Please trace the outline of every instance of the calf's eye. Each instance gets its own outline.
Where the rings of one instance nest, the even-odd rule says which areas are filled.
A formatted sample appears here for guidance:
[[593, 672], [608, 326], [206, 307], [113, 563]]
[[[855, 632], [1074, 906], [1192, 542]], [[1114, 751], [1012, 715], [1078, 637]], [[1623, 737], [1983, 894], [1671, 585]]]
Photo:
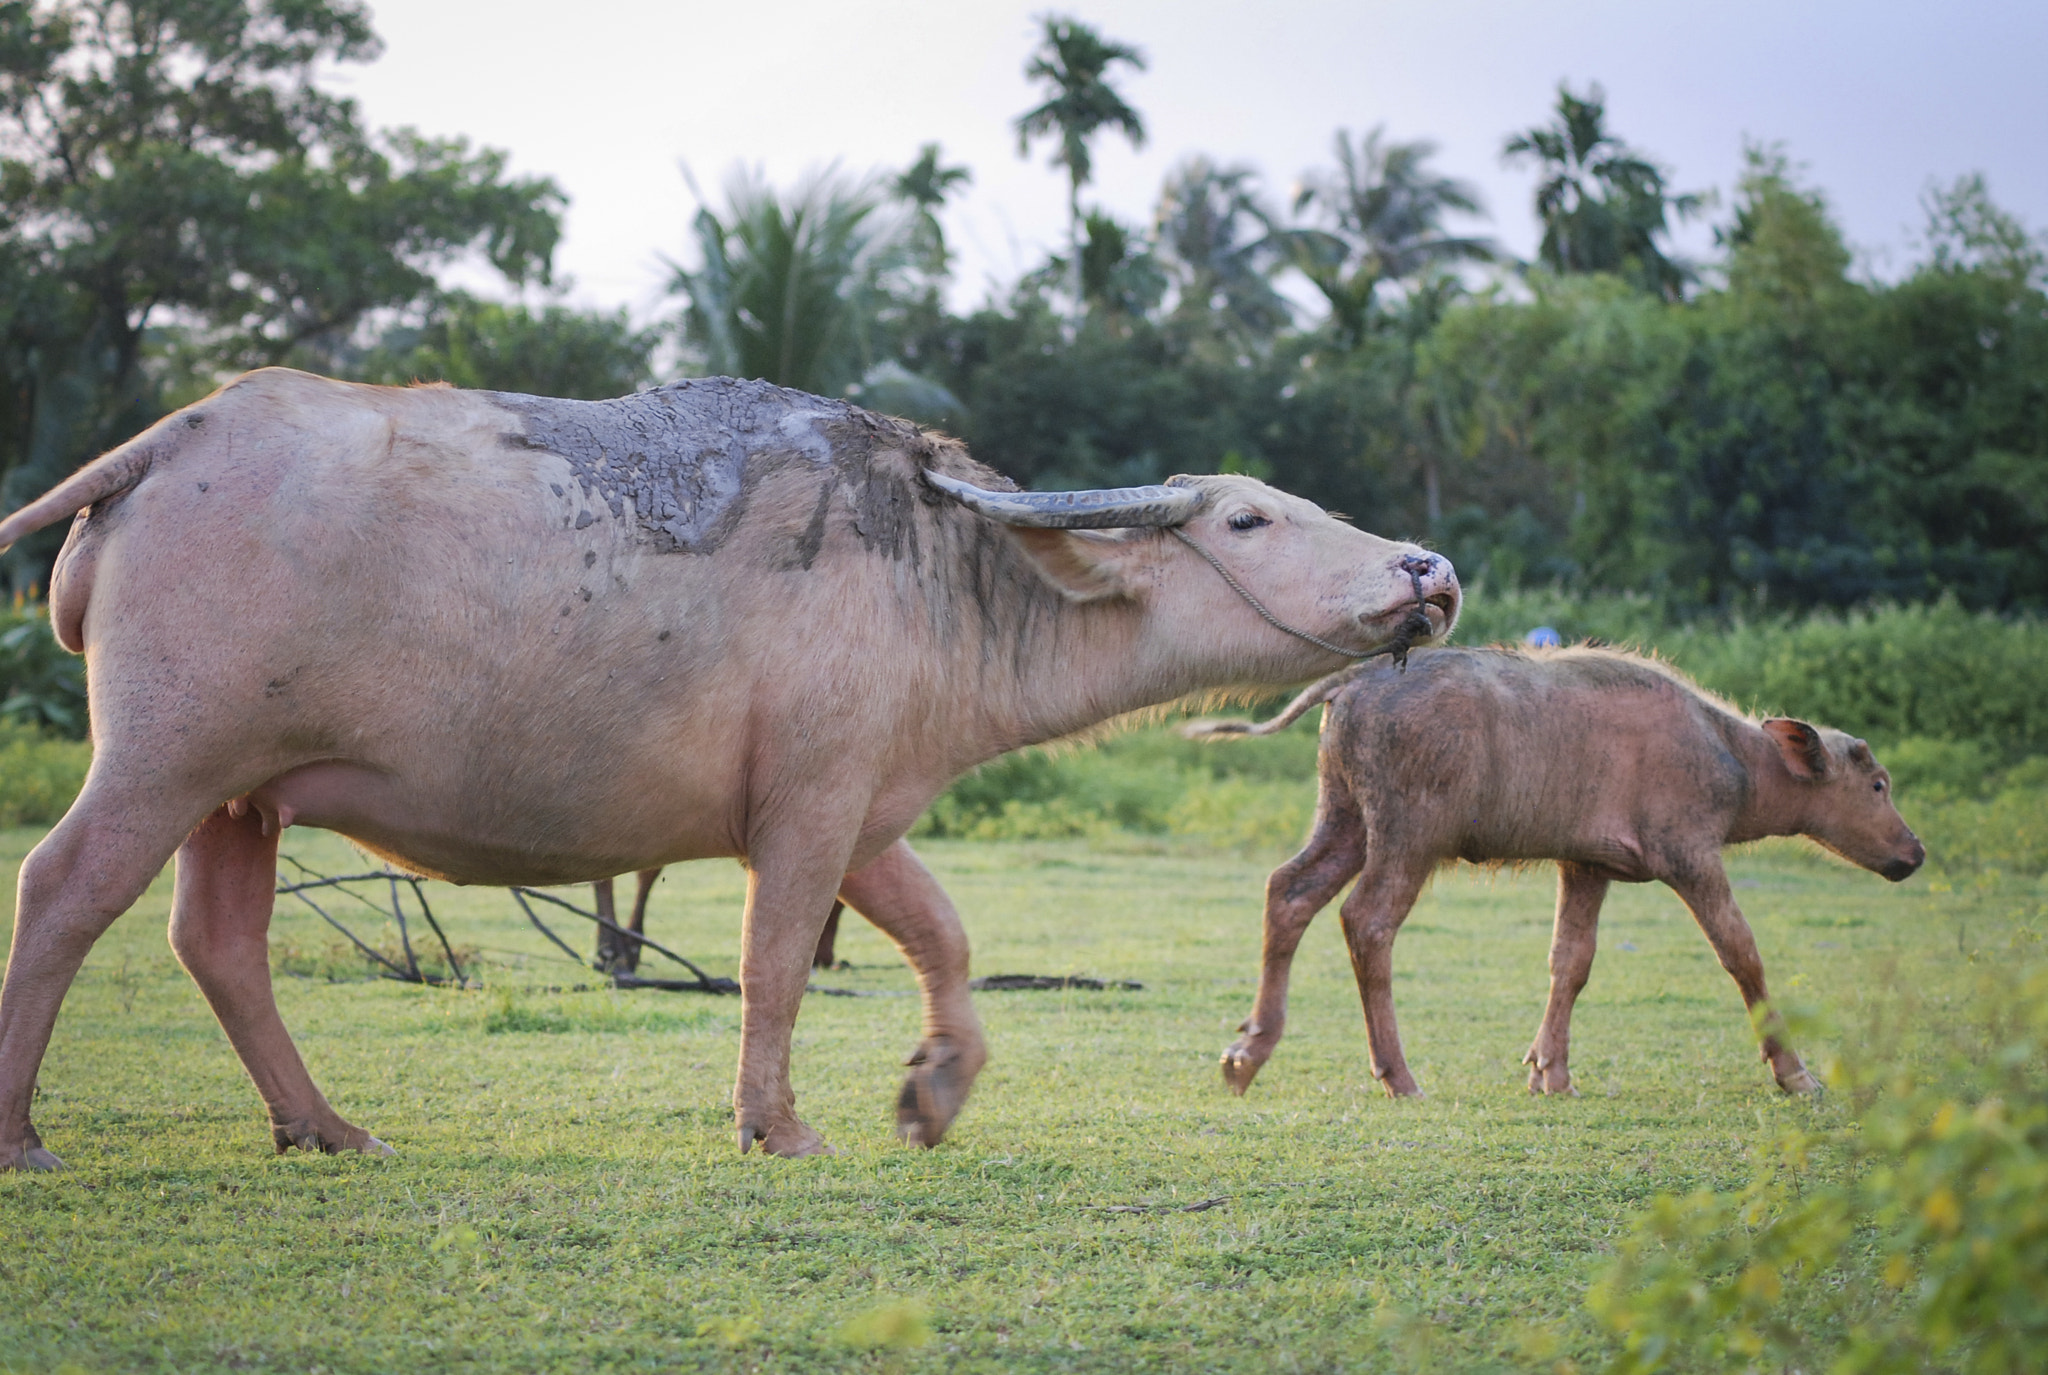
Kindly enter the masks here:
[[1231, 516], [1227, 523], [1231, 531], [1244, 532], [1269, 525], [1271, 520], [1254, 511], [1243, 511]]

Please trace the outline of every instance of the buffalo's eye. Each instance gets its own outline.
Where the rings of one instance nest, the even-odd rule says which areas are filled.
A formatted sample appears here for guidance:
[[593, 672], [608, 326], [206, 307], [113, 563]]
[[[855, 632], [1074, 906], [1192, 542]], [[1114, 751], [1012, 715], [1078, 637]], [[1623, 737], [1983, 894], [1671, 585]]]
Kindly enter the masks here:
[[1884, 780], [1879, 780], [1874, 783], [1874, 790], [1882, 794], [1886, 789], [1886, 784]]
[[1245, 532], [1272, 524], [1269, 519], [1256, 511], [1242, 511], [1231, 516], [1227, 523], [1232, 531]]

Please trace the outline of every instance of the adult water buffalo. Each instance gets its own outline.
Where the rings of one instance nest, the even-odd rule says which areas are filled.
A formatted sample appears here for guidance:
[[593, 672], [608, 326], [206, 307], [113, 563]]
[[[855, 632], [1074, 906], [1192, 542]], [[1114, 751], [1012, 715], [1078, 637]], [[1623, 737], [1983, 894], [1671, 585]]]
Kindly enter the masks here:
[[331, 1108], [309, 1077], [274, 1006], [265, 952], [278, 836], [291, 823], [330, 828], [411, 871], [469, 884], [563, 885], [703, 856], [740, 856], [750, 872], [741, 954], [742, 1030], [734, 1103], [740, 1147], [798, 1156], [824, 1147], [796, 1112], [788, 1050], [812, 952], [836, 893], [893, 937], [921, 979], [925, 1025], [897, 1106], [902, 1135], [932, 1145], [957, 1113], [986, 1054], [967, 991], [967, 943], [951, 903], [900, 838], [940, 788], [983, 759], [1194, 691], [1298, 682], [1384, 644], [1441, 637], [1456, 617], [1458, 584], [1442, 558], [1356, 530], [1303, 501], [1239, 475], [1108, 492], [1021, 494], [951, 441], [841, 403], [729, 378], [683, 382], [612, 402], [575, 402], [441, 388], [380, 389], [265, 369], [166, 419], [0, 524], [0, 546], [76, 512], [50, 587], [57, 636], [87, 656], [95, 759], [78, 801], [25, 862], [0, 1013], [0, 1163], [52, 1167], [28, 1113], [36, 1075], [62, 996], [92, 943], [176, 854], [170, 943], [213, 1007], [266, 1102], [278, 1149], [386, 1151]]

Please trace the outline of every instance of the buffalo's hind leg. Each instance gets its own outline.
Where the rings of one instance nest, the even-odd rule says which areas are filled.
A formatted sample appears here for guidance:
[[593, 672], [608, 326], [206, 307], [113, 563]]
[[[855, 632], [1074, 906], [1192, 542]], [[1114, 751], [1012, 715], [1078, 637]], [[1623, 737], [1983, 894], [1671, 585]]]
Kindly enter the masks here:
[[38, 1074], [64, 995], [96, 939], [141, 896], [176, 847], [189, 821], [170, 808], [150, 806], [137, 791], [108, 782], [103, 750], [76, 803], [22, 863], [11, 947], [0, 1002], [0, 1168], [59, 1169], [63, 1163], [43, 1146], [29, 1114]]
[[964, 930], [950, 899], [905, 841], [898, 840], [868, 865], [846, 876], [840, 892], [846, 902], [890, 937], [917, 973], [923, 1000], [923, 1025], [920, 1043], [906, 1062], [910, 1069], [897, 1098], [897, 1132], [904, 1140], [929, 1147], [938, 1144], [965, 1103], [986, 1058], [985, 1041], [968, 989], [969, 949]]
[[1363, 865], [1365, 840], [1363, 819], [1348, 792], [1325, 778], [1314, 831], [1301, 851], [1274, 871], [1268, 880], [1263, 922], [1263, 946], [1260, 982], [1253, 1009], [1238, 1029], [1241, 1036], [1221, 1054], [1223, 1080], [1236, 1094], [1243, 1095], [1272, 1054], [1284, 1032], [1292, 960], [1309, 923]]
[[1558, 898], [1549, 961], [1551, 979], [1548, 1003], [1538, 1034], [1523, 1061], [1530, 1066], [1528, 1086], [1530, 1093], [1577, 1095], [1568, 1067], [1570, 1021], [1575, 1001], [1588, 980], [1597, 945], [1597, 921], [1610, 881], [1579, 865], [1561, 861]]
[[267, 933], [273, 909], [278, 830], [252, 810], [237, 816], [222, 806], [199, 825], [177, 852], [175, 892], [170, 929], [171, 947], [204, 994], [267, 1106], [275, 1146], [279, 1154], [294, 1146], [308, 1152], [390, 1155], [392, 1151], [368, 1132], [341, 1119], [314, 1084], [277, 1010], [270, 976]]

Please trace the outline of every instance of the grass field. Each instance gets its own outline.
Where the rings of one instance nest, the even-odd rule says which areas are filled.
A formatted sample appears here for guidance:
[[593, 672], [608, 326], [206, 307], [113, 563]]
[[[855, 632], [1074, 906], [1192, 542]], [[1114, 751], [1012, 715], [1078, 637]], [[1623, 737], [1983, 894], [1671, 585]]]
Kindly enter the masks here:
[[[952, 1136], [934, 1152], [898, 1147], [887, 1132], [892, 1091], [918, 1019], [909, 977], [879, 935], [849, 918], [833, 983], [882, 996], [807, 999], [794, 1052], [800, 1107], [841, 1153], [796, 1163], [736, 1154], [726, 1105], [736, 1048], [737, 1001], [652, 992], [549, 992], [588, 979], [529, 930], [502, 892], [434, 890], [451, 935], [487, 959], [481, 993], [281, 974], [280, 1002], [316, 1075], [341, 1110], [397, 1148], [398, 1159], [273, 1157], [255, 1093], [163, 940], [168, 876], [100, 943], [69, 999], [41, 1079], [37, 1125], [72, 1169], [61, 1176], [0, 1176], [0, 1370], [120, 1370], [1595, 1370], [1615, 1350], [1582, 1295], [1629, 1219], [1660, 1191], [1745, 1184], [1761, 1147], [1789, 1124], [1838, 1118], [1844, 1105], [1783, 1098], [1758, 1060], [1735, 992], [1676, 899], [1660, 887], [1616, 887], [1575, 1031], [1576, 1101], [1531, 1100], [1518, 1062], [1542, 1010], [1552, 877], [1546, 872], [1445, 875], [1421, 901], [1396, 949], [1397, 1001], [1424, 1102], [1388, 1102], [1368, 1077], [1358, 1008], [1333, 912], [1318, 921], [1299, 958], [1289, 1038], [1245, 1100], [1224, 1092], [1215, 1059], [1252, 997], [1262, 877], [1278, 853], [1242, 857], [1138, 844], [931, 841], [920, 844], [970, 924], [978, 973], [1083, 973], [1143, 981], [1143, 992], [983, 993], [993, 1060]], [[2044, 881], [1986, 876], [1945, 891], [1924, 876], [1894, 887], [1785, 843], [1731, 857], [1777, 995], [1830, 1009], [1848, 1026], [1908, 987], [1926, 1017], [1968, 995], [1973, 964], [2044, 913]], [[742, 876], [733, 864], [673, 868], [658, 891], [649, 931], [724, 974], [735, 965]], [[282, 906], [274, 937], [284, 969], [350, 971], [317, 918]], [[330, 873], [360, 864], [332, 837], [293, 830], [285, 847]], [[0, 831], [4, 891], [37, 832]]]

